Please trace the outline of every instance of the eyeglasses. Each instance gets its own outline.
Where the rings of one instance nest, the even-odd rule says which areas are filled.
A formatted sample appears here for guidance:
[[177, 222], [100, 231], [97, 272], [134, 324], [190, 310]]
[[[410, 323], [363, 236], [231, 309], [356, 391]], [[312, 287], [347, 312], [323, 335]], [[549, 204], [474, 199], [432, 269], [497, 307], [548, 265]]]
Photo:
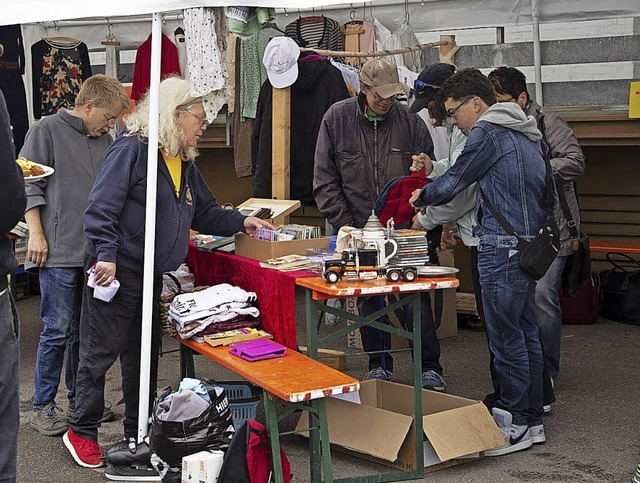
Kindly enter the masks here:
[[426, 83], [418, 79], [414, 81], [414, 87], [413, 89], [415, 94], [423, 94], [424, 92], [427, 88], [436, 89], [436, 90], [441, 88], [441, 86]]
[[102, 108], [100, 108], [107, 121], [107, 125], [111, 126], [115, 126], [116, 123], [118, 119], [118, 116], [114, 117], [110, 115]]
[[470, 96], [466, 98], [459, 104], [459, 105], [454, 108], [450, 109], [446, 111], [448, 116], [452, 118], [455, 118], [458, 110], [476, 96]]
[[202, 128], [206, 128], [209, 124], [206, 118], [204, 118], [193, 112], [193, 111], [186, 107], [181, 107], [180, 110], [184, 111], [190, 114], [200, 121], [200, 127]]

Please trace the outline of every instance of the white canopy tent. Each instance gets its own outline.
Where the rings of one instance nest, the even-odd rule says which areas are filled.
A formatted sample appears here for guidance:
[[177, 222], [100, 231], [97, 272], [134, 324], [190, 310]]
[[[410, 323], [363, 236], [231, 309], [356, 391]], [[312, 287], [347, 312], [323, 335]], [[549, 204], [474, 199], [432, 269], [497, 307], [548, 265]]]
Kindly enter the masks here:
[[[157, 145], [157, 136], [162, 21], [161, 12], [174, 12], [193, 7], [213, 7], [231, 5], [264, 6], [286, 9], [290, 12], [314, 8], [328, 10], [341, 9], [347, 12], [355, 7], [361, 8], [362, 3], [345, 3], [338, 0], [254, 0], [250, 1], [156, 0], [112, 0], [108, 2], [94, 2], [83, 0], [24, 0], [17, 2], [2, 0], [0, 25], [24, 24], [85, 19], [116, 19], [120, 17], [151, 14], [153, 34], [150, 95], [152, 108], [150, 114], [150, 145]], [[612, 18], [640, 16], [637, 0], [609, 0], [604, 6], [600, 0], [577, 0], [562, 2], [546, 0], [513, 0], [411, 0], [411, 16], [413, 24], [425, 29], [467, 28], [508, 24], [535, 24], [535, 12], [546, 22]], [[143, 329], [141, 372], [141, 392], [139, 414], [148, 414], [148, 386], [150, 363], [150, 351], [155, 222], [156, 218], [156, 202], [147, 203], [144, 270]], [[398, 6], [405, 3], [398, 0], [379, 0], [374, 3], [376, 16], [384, 16], [393, 22], [384, 22], [393, 28], [394, 21], [399, 26], [403, 19], [398, 13]], [[147, 200], [156, 200], [157, 166], [157, 156], [154, 150], [149, 150]], [[139, 440], [147, 434], [147, 417], [141, 417], [138, 430]]]

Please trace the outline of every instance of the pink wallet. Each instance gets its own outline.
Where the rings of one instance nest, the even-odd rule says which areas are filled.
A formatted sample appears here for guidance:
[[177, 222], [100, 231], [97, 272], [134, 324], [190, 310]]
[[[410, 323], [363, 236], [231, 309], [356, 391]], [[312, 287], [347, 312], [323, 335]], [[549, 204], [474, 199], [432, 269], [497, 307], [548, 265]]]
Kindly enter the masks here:
[[258, 339], [252, 341], [236, 344], [232, 344], [229, 353], [239, 357], [248, 361], [256, 361], [273, 358], [284, 357], [287, 349], [283, 346], [267, 339]]

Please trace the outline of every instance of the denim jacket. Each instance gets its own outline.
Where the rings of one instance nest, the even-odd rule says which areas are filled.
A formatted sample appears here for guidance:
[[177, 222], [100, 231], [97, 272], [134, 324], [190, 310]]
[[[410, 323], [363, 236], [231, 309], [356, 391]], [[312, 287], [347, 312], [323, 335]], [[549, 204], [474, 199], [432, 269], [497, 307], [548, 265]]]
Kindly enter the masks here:
[[[485, 244], [502, 244], [506, 241], [516, 242], [500, 225], [486, 207], [481, 190], [519, 236], [530, 239], [538, 233], [546, 218], [545, 195], [545, 167], [540, 142], [541, 136], [538, 130], [528, 125], [526, 130], [520, 126], [536, 122], [531, 118], [527, 118], [516, 103], [505, 103], [489, 108], [510, 116], [509, 122], [502, 125], [486, 121], [488, 111], [479, 119], [470, 131], [464, 150], [454, 165], [441, 176], [422, 190], [415, 206], [422, 207], [447, 203], [474, 182], [478, 182], [476, 210], [477, 224], [473, 232]], [[531, 134], [533, 128], [538, 135]]]

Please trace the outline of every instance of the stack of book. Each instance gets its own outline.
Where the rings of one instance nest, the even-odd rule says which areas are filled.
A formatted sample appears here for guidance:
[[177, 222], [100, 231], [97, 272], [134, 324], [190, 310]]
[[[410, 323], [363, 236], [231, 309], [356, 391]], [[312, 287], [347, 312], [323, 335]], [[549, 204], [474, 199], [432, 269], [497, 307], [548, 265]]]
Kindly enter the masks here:
[[392, 238], [396, 241], [398, 248], [396, 253], [389, 261], [388, 265], [395, 267], [415, 267], [417, 268], [425, 266], [429, 261], [428, 250], [428, 244], [426, 236], [426, 232], [417, 230], [407, 229], [395, 229]]

